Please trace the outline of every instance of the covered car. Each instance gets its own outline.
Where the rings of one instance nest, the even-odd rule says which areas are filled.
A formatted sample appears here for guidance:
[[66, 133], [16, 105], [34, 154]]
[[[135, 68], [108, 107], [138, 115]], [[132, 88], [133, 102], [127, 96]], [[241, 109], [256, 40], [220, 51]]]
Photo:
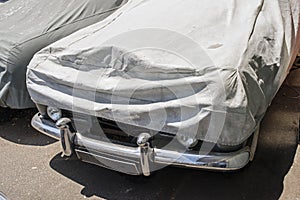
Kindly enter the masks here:
[[35, 105], [31, 100], [26, 87], [26, 68], [34, 54], [43, 48], [52, 43], [82, 28], [102, 20], [111, 14], [126, 2], [119, 0], [72, 0], [68, 1], [60, 0], [49, 1], [43, 0], [11, 0], [9, 1], [2, 1], [0, 8], [0, 106], [14, 108], [18, 109], [34, 107]]
[[27, 78], [27, 86], [33, 101], [38, 105], [40, 113], [33, 118], [32, 125], [38, 130], [61, 140], [65, 155], [69, 156], [75, 152], [80, 159], [126, 173], [149, 175], [151, 171], [165, 165], [170, 165], [226, 171], [240, 169], [253, 159], [259, 130], [259, 124], [272, 100], [286, 77], [299, 49], [299, 27], [300, 5], [298, 0], [281, 1], [277, 0], [230, 1], [226, 0], [215, 1], [203, 0], [174, 0], [156, 1], [130, 0], [125, 6], [101, 22], [97, 23], [45, 48], [35, 55], [28, 67]]

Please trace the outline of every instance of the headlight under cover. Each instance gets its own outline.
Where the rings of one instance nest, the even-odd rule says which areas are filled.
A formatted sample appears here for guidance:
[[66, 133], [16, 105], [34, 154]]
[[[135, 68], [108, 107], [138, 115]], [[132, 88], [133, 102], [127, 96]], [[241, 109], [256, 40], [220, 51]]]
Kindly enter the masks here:
[[62, 111], [60, 109], [53, 107], [49, 106], [48, 108], [47, 106], [47, 113], [50, 118], [54, 121], [58, 121], [62, 116]]
[[187, 148], [191, 148], [197, 145], [198, 141], [196, 138], [182, 135], [177, 135], [177, 139], [181, 144]]

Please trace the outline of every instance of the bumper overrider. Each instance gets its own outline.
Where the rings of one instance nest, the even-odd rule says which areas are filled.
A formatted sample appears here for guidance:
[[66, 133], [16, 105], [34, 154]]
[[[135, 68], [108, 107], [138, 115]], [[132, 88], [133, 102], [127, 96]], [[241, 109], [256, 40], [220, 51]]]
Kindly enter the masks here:
[[226, 153], [214, 152], [201, 154], [197, 151], [193, 151], [179, 152], [175, 150], [168, 150], [150, 147], [151, 145], [149, 141], [151, 136], [147, 133], [142, 133], [138, 136], [137, 143], [137, 147], [133, 147], [125, 145], [115, 144], [105, 141], [98, 140], [87, 137], [80, 133], [73, 131], [70, 118], [62, 118], [55, 123], [45, 120], [40, 114], [36, 114], [32, 120], [32, 126], [40, 132], [52, 137], [61, 141], [61, 145], [64, 156], [70, 156], [75, 153], [80, 160], [124, 173], [134, 175], [141, 175], [148, 176], [156, 169], [160, 169], [156, 166], [167, 166], [169, 165], [190, 168], [211, 170], [220, 171], [234, 171], [242, 168], [247, 165], [253, 156], [252, 147], [246, 146], [237, 151]]

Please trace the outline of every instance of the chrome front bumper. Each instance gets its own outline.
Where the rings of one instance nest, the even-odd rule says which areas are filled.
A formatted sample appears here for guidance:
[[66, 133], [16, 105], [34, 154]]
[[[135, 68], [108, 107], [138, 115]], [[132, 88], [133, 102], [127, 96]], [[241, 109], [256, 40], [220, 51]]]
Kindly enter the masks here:
[[79, 133], [72, 133], [68, 125], [70, 121], [67, 117], [60, 120], [55, 124], [46, 123], [38, 113], [32, 118], [32, 126], [40, 132], [52, 137], [61, 141], [63, 152], [66, 156], [70, 156], [74, 152], [76, 153], [77, 157], [83, 161], [105, 167], [110, 169], [129, 174], [136, 175], [142, 174], [146, 176], [149, 176], [153, 170], [158, 169], [158, 166], [166, 166], [170, 165], [191, 168], [203, 169], [221, 171], [232, 171], [240, 169], [247, 165], [247, 164], [251, 158], [251, 152], [250, 147], [245, 147], [239, 151], [228, 153], [216, 153], [212, 152], [208, 154], [203, 154], [196, 152], [187, 151], [182, 153], [172, 150], [160, 149], [151, 147], [148, 141], [150, 137], [147, 133], [140, 134], [137, 141], [138, 147], [131, 147], [123, 145], [111, 144], [113, 143], [88, 138]]

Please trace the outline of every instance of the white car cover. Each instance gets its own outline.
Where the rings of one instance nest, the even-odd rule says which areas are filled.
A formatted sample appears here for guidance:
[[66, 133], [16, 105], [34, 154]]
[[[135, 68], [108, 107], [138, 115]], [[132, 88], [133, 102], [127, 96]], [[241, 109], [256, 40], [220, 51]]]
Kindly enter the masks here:
[[114, 120], [119, 122], [159, 131], [191, 137], [224, 145], [238, 145], [245, 141], [254, 131], [289, 71], [291, 60], [297, 47], [296, 40], [299, 23], [300, 5], [299, 0], [220, 0], [216, 1], [206, 0], [130, 0], [126, 5], [105, 20], [75, 33], [47, 47], [35, 55], [28, 67], [27, 76], [27, 86], [33, 101], [39, 104], [55, 106], [60, 108]]

